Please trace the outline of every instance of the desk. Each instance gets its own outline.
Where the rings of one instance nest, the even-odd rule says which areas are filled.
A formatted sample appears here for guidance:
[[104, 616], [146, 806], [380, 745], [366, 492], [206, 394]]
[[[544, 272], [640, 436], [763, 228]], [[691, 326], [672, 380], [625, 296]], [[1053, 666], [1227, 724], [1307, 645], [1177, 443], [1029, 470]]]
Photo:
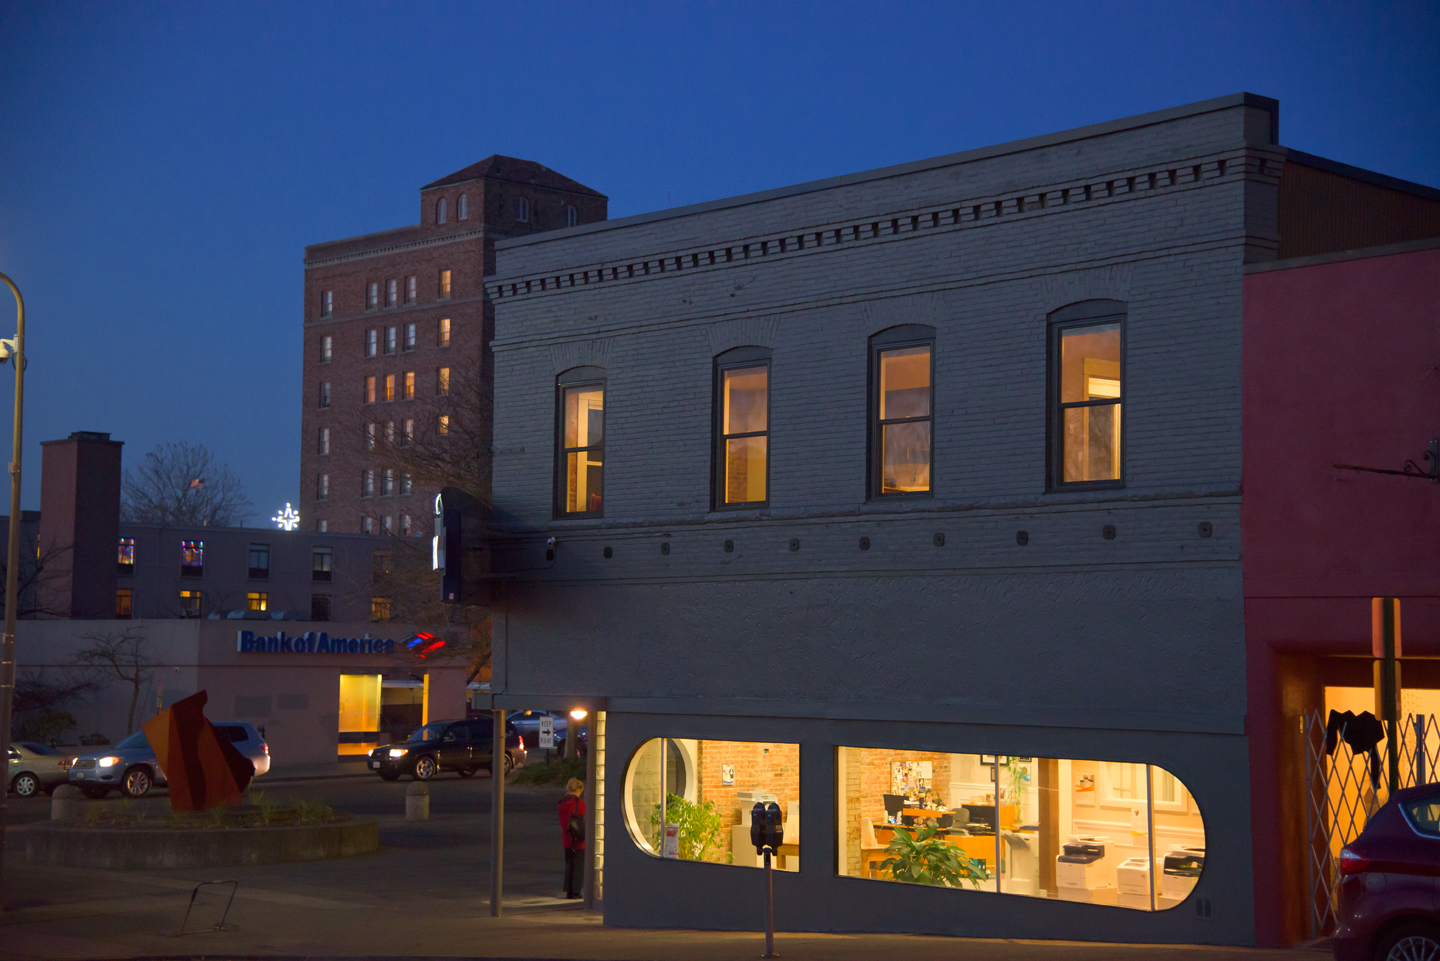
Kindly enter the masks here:
[[[950, 834], [945, 837], [946, 843], [959, 849], [968, 857], [983, 862], [988, 875], [993, 877], [995, 873], [997, 850], [997, 838], [993, 835], [964, 835]], [[887, 846], [894, 836], [896, 825], [874, 825], [877, 842]]]
[[787, 856], [799, 857], [799, 843], [793, 844], [782, 843], [777, 849], [776, 867], [780, 870], [786, 870], [786, 860]]

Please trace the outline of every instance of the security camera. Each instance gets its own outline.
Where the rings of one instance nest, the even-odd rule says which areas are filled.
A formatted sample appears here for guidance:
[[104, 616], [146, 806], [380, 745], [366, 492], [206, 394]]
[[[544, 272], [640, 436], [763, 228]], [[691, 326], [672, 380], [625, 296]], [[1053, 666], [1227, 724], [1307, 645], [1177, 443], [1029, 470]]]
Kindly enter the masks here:
[[556, 547], [558, 542], [556, 537], [552, 536], [547, 539], [546, 544], [547, 548], [552, 549]]

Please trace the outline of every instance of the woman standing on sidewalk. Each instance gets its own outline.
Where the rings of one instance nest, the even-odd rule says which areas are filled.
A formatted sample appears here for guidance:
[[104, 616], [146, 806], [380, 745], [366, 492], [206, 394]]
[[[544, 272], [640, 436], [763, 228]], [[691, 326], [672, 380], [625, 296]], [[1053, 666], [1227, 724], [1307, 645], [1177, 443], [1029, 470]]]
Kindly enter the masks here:
[[583, 798], [584, 782], [577, 778], [571, 778], [567, 784], [567, 794], [559, 804], [559, 819], [565, 856], [565, 895], [568, 900], [580, 898], [579, 888], [583, 880], [583, 856], [585, 848], [585, 828], [586, 806]]

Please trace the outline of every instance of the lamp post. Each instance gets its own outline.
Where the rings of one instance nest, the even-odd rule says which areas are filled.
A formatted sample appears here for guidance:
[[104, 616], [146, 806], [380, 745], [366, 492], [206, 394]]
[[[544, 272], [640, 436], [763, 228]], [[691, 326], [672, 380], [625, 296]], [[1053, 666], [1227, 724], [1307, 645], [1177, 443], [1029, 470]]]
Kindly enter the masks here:
[[[0, 341], [0, 362], [13, 358], [16, 373], [14, 415], [13, 454], [9, 467], [11, 482], [9, 529], [5, 590], [5, 611], [3, 647], [0, 651], [0, 746], [8, 753], [12, 732], [13, 697], [15, 674], [14, 640], [16, 627], [17, 583], [20, 525], [20, 507], [24, 358], [24, 303], [18, 287], [7, 275], [0, 273], [0, 277], [13, 293], [17, 304], [17, 332], [13, 342]], [[0, 789], [0, 863], [3, 863], [5, 826], [7, 817], [5, 790]], [[0, 883], [0, 896], [4, 889]], [[4, 783], [0, 788], [9, 788]]]

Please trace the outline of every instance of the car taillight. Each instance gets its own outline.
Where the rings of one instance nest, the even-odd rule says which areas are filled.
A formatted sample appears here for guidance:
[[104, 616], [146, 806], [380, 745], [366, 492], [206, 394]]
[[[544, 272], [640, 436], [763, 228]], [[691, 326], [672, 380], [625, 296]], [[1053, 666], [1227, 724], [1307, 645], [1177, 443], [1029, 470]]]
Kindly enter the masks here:
[[262, 752], [268, 757], [269, 752], [268, 751], [268, 744], [262, 741]]
[[1368, 870], [1373, 862], [1369, 858], [1362, 857], [1347, 847], [1342, 849], [1340, 856], [1340, 870], [1342, 874], [1347, 875], [1357, 874]]

